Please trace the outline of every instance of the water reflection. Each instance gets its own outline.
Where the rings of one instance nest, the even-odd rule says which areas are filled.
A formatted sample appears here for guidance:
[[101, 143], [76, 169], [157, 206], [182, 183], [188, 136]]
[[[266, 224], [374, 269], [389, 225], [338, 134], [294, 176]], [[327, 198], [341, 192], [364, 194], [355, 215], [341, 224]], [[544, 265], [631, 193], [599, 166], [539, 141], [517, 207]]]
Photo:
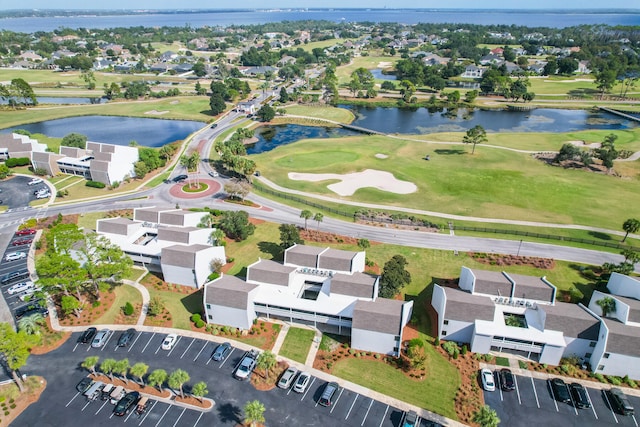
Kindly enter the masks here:
[[255, 144], [247, 145], [247, 154], [256, 154], [272, 150], [278, 146], [284, 145], [304, 139], [319, 138], [333, 138], [360, 134], [356, 132], [340, 128], [307, 126], [291, 124], [287, 125], [272, 125], [262, 126], [256, 129], [255, 137], [259, 140]]

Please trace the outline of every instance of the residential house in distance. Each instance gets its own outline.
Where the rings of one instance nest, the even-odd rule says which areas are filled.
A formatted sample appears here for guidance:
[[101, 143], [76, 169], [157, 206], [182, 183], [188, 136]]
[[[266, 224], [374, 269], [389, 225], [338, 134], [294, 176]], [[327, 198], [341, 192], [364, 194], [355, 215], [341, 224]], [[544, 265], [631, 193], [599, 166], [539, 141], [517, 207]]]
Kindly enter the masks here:
[[199, 288], [206, 283], [211, 272], [211, 263], [216, 260], [223, 266], [226, 261], [224, 246], [211, 246], [210, 239], [212, 229], [196, 227], [208, 212], [195, 212], [177, 209], [150, 207], [134, 209], [134, 220], [120, 217], [97, 220], [96, 231], [118, 246], [136, 263], [142, 265], [152, 271], [161, 272], [166, 282]]
[[100, 143], [87, 141], [85, 149], [61, 146], [58, 154], [47, 152], [36, 152], [32, 157], [33, 168], [43, 168], [51, 177], [61, 173], [84, 176], [87, 180], [97, 181], [109, 185], [122, 181], [128, 177], [135, 177], [134, 165], [139, 159], [138, 149], [134, 147]]
[[483, 75], [486, 70], [486, 67], [481, 67], [474, 65], [468, 65], [465, 69], [465, 70], [461, 75], [461, 77], [468, 78], [480, 79]]
[[364, 274], [365, 253], [300, 245], [294, 245], [286, 250], [283, 263], [266, 260], [260, 260], [247, 267], [246, 280], [224, 275], [204, 286], [204, 301], [205, 318], [207, 322], [248, 330], [258, 316], [308, 324], [318, 328], [351, 337], [351, 348], [398, 356], [401, 346], [404, 326], [409, 322], [414, 302], [387, 299], [378, 297], [378, 277]]
[[9, 158], [27, 158], [32, 159], [33, 153], [45, 153], [47, 148], [46, 144], [39, 143], [38, 141], [26, 135], [14, 133], [0, 133], [0, 159], [5, 160]]

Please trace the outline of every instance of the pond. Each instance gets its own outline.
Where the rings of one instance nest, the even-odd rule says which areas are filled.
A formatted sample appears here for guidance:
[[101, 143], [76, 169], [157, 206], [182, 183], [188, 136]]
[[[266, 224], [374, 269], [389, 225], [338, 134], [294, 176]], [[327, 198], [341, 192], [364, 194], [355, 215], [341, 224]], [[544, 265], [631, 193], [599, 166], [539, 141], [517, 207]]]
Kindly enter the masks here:
[[397, 80], [397, 76], [393, 74], [384, 74], [380, 68], [376, 68], [378, 69], [374, 69], [370, 70], [375, 79], [388, 80]]
[[621, 130], [639, 127], [640, 123], [600, 111], [549, 109], [537, 109], [529, 111], [516, 111], [471, 109], [441, 110], [424, 108], [410, 109], [350, 106], [342, 105], [340, 107], [352, 110], [356, 116], [353, 125], [386, 133], [423, 134], [441, 132], [463, 132], [477, 125], [481, 125], [489, 132], [563, 132], [600, 129], [605, 130]]
[[358, 132], [353, 131], [340, 128], [325, 127], [305, 126], [292, 124], [284, 125], [270, 125], [262, 126], [256, 129], [255, 136], [258, 140], [255, 144], [247, 145], [247, 154], [257, 154], [269, 151], [281, 145], [285, 145], [291, 143], [304, 139], [319, 138], [331, 138], [358, 135]]
[[71, 133], [79, 133], [87, 136], [90, 141], [121, 145], [128, 145], [132, 141], [136, 141], [138, 145], [152, 147], [159, 147], [178, 140], [183, 140], [190, 134], [204, 126], [203, 122], [146, 118], [119, 117], [113, 116], [82, 116], [21, 125], [1, 131], [6, 132], [21, 129], [34, 133], [40, 133], [52, 137], [63, 137]]

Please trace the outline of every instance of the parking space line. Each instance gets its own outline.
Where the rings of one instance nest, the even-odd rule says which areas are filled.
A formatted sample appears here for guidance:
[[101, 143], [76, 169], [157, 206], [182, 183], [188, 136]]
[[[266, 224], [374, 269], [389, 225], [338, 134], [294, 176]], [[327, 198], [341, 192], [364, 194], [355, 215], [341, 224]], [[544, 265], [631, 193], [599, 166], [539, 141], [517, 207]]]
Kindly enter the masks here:
[[344, 391], [344, 388], [341, 388], [340, 392], [333, 406], [330, 411], [331, 414], [335, 408], [336, 407], [339, 400]]
[[149, 339], [147, 343], [143, 348], [141, 352], [142, 353], [144, 352], [151, 341], [155, 335], [155, 333], [153, 333]]
[[536, 389], [534, 379], [533, 381], [533, 377], [529, 377], [531, 381], [533, 390], [534, 392], [536, 403], [539, 410], [540, 407], [539, 401]]
[[89, 344], [86, 351], [87, 352], [93, 347], [91, 346], [93, 345]]
[[209, 343], [205, 341], [205, 342], [202, 348], [197, 354], [195, 358], [193, 359], [194, 363], [198, 358], [207, 345]]
[[125, 419], [125, 422], [127, 422], [129, 418], [129, 417], [135, 413], [135, 407], [134, 410], [130, 411]]
[[80, 393], [76, 393], [72, 399], [64, 406], [67, 407], [73, 402], [73, 400], [80, 395]]
[[307, 389], [303, 395], [300, 400], [302, 401], [304, 399], [311, 388], [311, 387], [315, 381], [315, 379], [317, 378], [313, 377], [311, 382], [307, 388]]
[[188, 346], [185, 350], [180, 357], [180, 359], [182, 359], [191, 346], [196, 340], [196, 338], [193, 338], [189, 345]]
[[112, 330], [107, 339], [107, 340], [101, 348], [100, 351], [104, 351], [104, 350], [107, 346], [110, 341], [110, 340], [114, 335], [115, 334]]
[[587, 396], [588, 401], [593, 412], [595, 418], [598, 419], [597, 413], [596, 412], [591, 398], [588, 392], [588, 388], [586, 386], [585, 388], [585, 392]]
[[79, 344], [80, 343], [76, 343], [72, 351], [72, 352], [76, 352], [75, 351], [77, 348]]
[[611, 403], [608, 398], [607, 393], [604, 392], [604, 389], [602, 392], [604, 396], [607, 403], [607, 405], [611, 412], [613, 416], [616, 423], [618, 423], [618, 420], [616, 415], [611, 404]]
[[200, 415], [194, 424], [193, 427], [197, 427], [196, 426], [204, 414], [204, 412], [200, 412]]
[[569, 391], [570, 402], [571, 400], [571, 405], [577, 417], [578, 413], [577, 407], [574, 400], [572, 395], [570, 391], [569, 389], [568, 391], [568, 385], [567, 388], [568, 393]]
[[388, 413], [389, 406], [388, 404], [383, 415], [381, 421], [379, 425], [379, 427], [382, 427], [382, 423], [383, 424], [386, 417], [387, 411]]
[[370, 403], [364, 416], [363, 420], [361, 424], [361, 427], [363, 426], [365, 422], [371, 408], [374, 401], [372, 398], [370, 401]]
[[[226, 361], [230, 359], [232, 354], [235, 350], [235, 348], [232, 348], [231, 352], [229, 354], [222, 362], [219, 366], [219, 370], [226, 362]], [[207, 365], [212, 359], [210, 356], [208, 363], [207, 361]]]
[[547, 380], [547, 386], [549, 389], [551, 393], [554, 404], [557, 412], [559, 412], [559, 408], [558, 407], [557, 402], [553, 389], [553, 387], [551, 387], [550, 380]]
[[170, 403], [167, 408], [161, 417], [158, 421], [155, 426], [156, 427], [159, 425], [166, 414], [171, 408], [172, 406]]
[[187, 408], [183, 408], [183, 410], [179, 416], [178, 418], [173, 425], [173, 427], [177, 427], [176, 426], [183, 415]]
[[147, 410], [145, 415], [138, 425], [139, 426], [143, 423], [146, 418], [153, 409], [158, 402], [159, 401], [155, 400], [150, 408]]
[[88, 407], [91, 402], [91, 400], [87, 400], [87, 401], [81, 410], [82, 411], [83, 411]]
[[356, 394], [354, 401], [353, 401], [351, 406], [345, 417], [345, 421], [349, 416], [351, 411], [356, 402], [359, 395], [360, 394]]
[[521, 397], [520, 396], [518, 383], [517, 379], [517, 375], [513, 375], [514, 381], [515, 386], [518, 399], [520, 405], [522, 405]]
[[105, 400], [103, 404], [100, 407], [94, 414], [95, 415], [97, 415], [104, 407], [109, 401], [110, 400]]
[[178, 336], [177, 340], [176, 341], [173, 345], [171, 349], [168, 351], [167, 356], [168, 357], [169, 357], [177, 346], [180, 341], [182, 337], [183, 336]]
[[635, 417], [636, 416], [632, 414], [632, 416], [631, 416], [634, 422], [636, 427], [638, 427], [638, 423]]
[[128, 352], [130, 352], [133, 347], [138, 340], [141, 336], [141, 334], [137, 334], [136, 339], [134, 341], [129, 347], [127, 351]]

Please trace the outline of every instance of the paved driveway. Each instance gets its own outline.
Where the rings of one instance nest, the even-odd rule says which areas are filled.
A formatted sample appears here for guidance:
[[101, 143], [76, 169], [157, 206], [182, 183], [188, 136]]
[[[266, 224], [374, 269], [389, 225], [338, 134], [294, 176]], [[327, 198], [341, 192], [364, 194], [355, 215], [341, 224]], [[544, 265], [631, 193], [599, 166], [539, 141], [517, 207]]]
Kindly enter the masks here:
[[27, 184], [33, 178], [25, 176], [14, 176], [6, 180], [0, 181], [0, 200], [2, 200], [2, 204], [7, 206], [10, 209], [30, 209], [29, 204], [30, 201], [37, 200], [33, 192], [38, 189], [47, 187], [46, 183], [30, 186]]
[[[273, 426], [323, 426], [398, 427], [403, 415], [401, 410], [346, 389], [340, 389], [333, 406], [328, 408], [317, 406], [317, 401], [323, 390], [324, 382], [314, 377], [306, 393], [300, 394], [287, 390], [275, 389], [264, 392], [255, 390], [248, 382], [241, 382], [232, 378], [232, 371], [244, 353], [236, 347], [221, 364], [210, 359], [216, 343], [182, 336], [171, 351], [165, 351], [160, 348], [164, 335], [147, 332], [137, 334], [130, 346], [125, 348], [116, 348], [119, 332], [115, 332], [103, 348], [96, 349], [86, 345], [76, 343], [79, 333], [73, 334], [70, 339], [57, 350], [43, 356], [31, 356], [23, 372], [45, 376], [48, 384], [40, 400], [31, 406], [15, 420], [15, 425], [36, 425], [40, 427], [70, 425], [90, 425], [94, 426], [127, 424], [143, 426], [233, 426], [242, 421], [242, 409], [247, 401], [257, 399], [265, 405], [266, 424]], [[147, 412], [140, 418], [135, 413], [124, 417], [112, 417], [114, 407], [101, 401], [89, 402], [75, 390], [75, 385], [88, 373], [79, 366], [88, 355], [97, 355], [102, 360], [109, 358], [121, 359], [128, 358], [130, 364], [143, 362], [149, 365], [149, 371], [160, 368], [170, 372], [178, 368], [186, 370], [191, 378], [190, 385], [203, 380], [208, 384], [209, 393], [206, 397], [213, 399], [216, 403], [212, 412], [202, 412], [156, 401], [151, 403]]]

